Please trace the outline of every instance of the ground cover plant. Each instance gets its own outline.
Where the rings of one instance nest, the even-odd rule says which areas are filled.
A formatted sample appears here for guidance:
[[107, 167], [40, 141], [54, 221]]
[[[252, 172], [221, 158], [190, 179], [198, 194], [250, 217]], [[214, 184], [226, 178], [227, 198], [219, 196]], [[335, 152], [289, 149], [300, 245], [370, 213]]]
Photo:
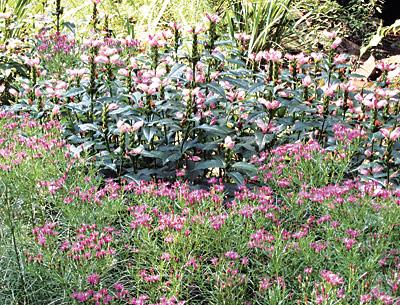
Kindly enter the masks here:
[[[367, 81], [355, 73], [355, 58], [337, 51], [342, 39], [334, 31], [319, 32], [319, 40], [301, 52], [288, 52], [279, 43], [289, 32], [286, 26], [292, 22], [291, 1], [250, 3], [231, 17], [240, 23], [230, 23], [218, 14], [206, 14], [202, 24], [188, 26], [166, 21], [159, 11], [160, 31], [141, 33], [141, 39], [116, 36], [103, 2], [94, 0], [82, 5], [91, 9], [87, 38], [69, 36], [62, 18], [62, 1], [56, 1], [52, 27], [40, 28], [35, 35], [23, 40], [15, 39], [14, 17], [6, 13], [0, 15], [1, 40], [6, 42], [0, 46], [0, 250], [0, 304], [121, 304], [152, 305], [192, 304], [399, 304], [400, 300], [400, 212], [400, 171], [399, 78], [395, 65], [379, 62], [376, 68], [382, 73], [375, 81]], [[263, 24], [266, 12], [271, 18]]]
[[[399, 295], [398, 250], [400, 192], [383, 189], [377, 182], [363, 183], [357, 179], [334, 184], [333, 171], [342, 172], [347, 161], [341, 152], [334, 154], [325, 150], [316, 142], [282, 145], [253, 159], [264, 186], [253, 189], [243, 186], [227, 201], [222, 180], [214, 178], [209, 181], [211, 188], [193, 190], [187, 182], [177, 181], [173, 183], [99, 181], [79, 160], [72, 157], [64, 141], [59, 141], [58, 122], [40, 124], [28, 118], [2, 112], [1, 173], [2, 183], [1, 230], [2, 238], [0, 263], [4, 271], [0, 279], [0, 299], [13, 304], [266, 304], [396, 304]], [[24, 189], [37, 191], [20, 192]]]

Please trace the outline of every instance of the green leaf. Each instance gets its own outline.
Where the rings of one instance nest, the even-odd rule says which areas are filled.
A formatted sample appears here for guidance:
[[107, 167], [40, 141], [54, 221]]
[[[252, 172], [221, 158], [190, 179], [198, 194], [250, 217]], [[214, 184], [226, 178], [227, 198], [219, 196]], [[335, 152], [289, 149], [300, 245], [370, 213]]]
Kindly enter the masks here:
[[241, 173], [237, 172], [230, 172], [229, 171], [228, 176], [234, 179], [237, 184], [241, 185], [243, 184], [245, 179], [243, 175]]
[[249, 85], [247, 81], [239, 79], [237, 79], [229, 77], [224, 77], [223, 80], [226, 81], [235, 86], [242, 89], [249, 90]]
[[157, 132], [157, 129], [155, 128], [148, 127], [144, 127], [143, 129], [143, 133], [147, 141], [148, 142], [150, 143], [153, 137]]
[[212, 160], [209, 160], [197, 162], [196, 163], [194, 166], [194, 170], [199, 170], [213, 168], [225, 168], [226, 166], [224, 162], [220, 159], [216, 159]]
[[255, 139], [256, 143], [259, 148], [260, 151], [264, 150], [266, 144], [270, 142], [273, 138], [273, 134], [264, 134], [260, 132], [256, 132], [255, 135]]
[[73, 97], [81, 94], [85, 92], [85, 88], [75, 88], [68, 90], [64, 95], [64, 97], [68, 98], [69, 97]]
[[372, 37], [368, 43], [368, 44], [361, 47], [359, 57], [360, 57], [366, 53], [370, 48], [378, 46], [381, 41], [385, 36], [383, 31], [382, 30], [382, 25], [380, 25], [377, 31]]
[[211, 135], [213, 135], [226, 136], [230, 131], [228, 128], [220, 126], [212, 126], [204, 124], [202, 125], [197, 127], [197, 129], [201, 129], [204, 130]]
[[85, 123], [87, 124], [82, 124], [78, 125], [79, 129], [82, 131], [99, 131], [99, 126], [96, 125], [91, 123]]
[[219, 95], [225, 99], [226, 99], [226, 96], [224, 88], [220, 85], [217, 83], [213, 82], [211, 83], [203, 85], [208, 88], [213, 92]]
[[257, 172], [257, 168], [252, 164], [245, 162], [237, 162], [231, 166], [235, 169], [250, 176], [253, 175], [255, 175]]
[[249, 88], [248, 93], [248, 94], [252, 94], [257, 92], [264, 91], [266, 86], [265, 85], [264, 83], [255, 83], [254, 85]]
[[225, 57], [222, 53], [218, 52], [214, 52], [212, 55], [212, 57], [216, 58], [222, 62], [226, 61], [225, 60]]
[[145, 157], [160, 159], [165, 159], [168, 155], [168, 153], [167, 152], [155, 151], [149, 151], [145, 150], [141, 152], [141, 154], [144, 158]]
[[70, 22], [63, 22], [62, 25], [67, 28], [74, 34], [76, 33], [76, 27], [74, 23]]
[[127, 114], [126, 113], [131, 111], [131, 106], [124, 106], [126, 107], [121, 107], [117, 109], [110, 112], [109, 114], [112, 115], [118, 115], [123, 113]]
[[132, 98], [135, 104], [139, 103], [140, 99], [142, 98], [143, 94], [139, 92], [135, 92], [132, 94], [128, 96], [131, 98]]
[[170, 155], [165, 159], [163, 161], [163, 165], [168, 164], [166, 163], [171, 162], [178, 161], [182, 156], [183, 155], [179, 152], [175, 152], [177, 153], [174, 153]]
[[181, 77], [186, 66], [185, 64], [175, 64], [172, 68], [168, 76], [167, 75], [167, 79], [178, 78], [180, 78]]

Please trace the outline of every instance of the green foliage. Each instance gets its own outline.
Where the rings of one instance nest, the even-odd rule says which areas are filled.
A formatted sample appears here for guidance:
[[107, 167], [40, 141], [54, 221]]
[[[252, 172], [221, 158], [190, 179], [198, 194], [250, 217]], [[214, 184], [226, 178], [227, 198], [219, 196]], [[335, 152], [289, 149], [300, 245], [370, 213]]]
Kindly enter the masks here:
[[292, 31], [290, 37], [286, 42], [285, 46], [291, 50], [300, 50], [309, 49], [313, 50], [317, 48], [319, 38], [324, 30], [333, 30], [341, 35], [344, 33], [344, 25], [338, 22], [340, 6], [336, 0], [328, 0], [324, 1], [314, 0], [296, 0], [293, 4], [289, 15], [291, 22], [291, 27]]
[[13, 96], [12, 92], [17, 92], [18, 88], [15, 87], [15, 82], [17, 78], [22, 77], [27, 78], [29, 75], [29, 71], [25, 65], [21, 61], [21, 59], [16, 57], [12, 58], [8, 55], [3, 52], [0, 56], [0, 85], [2, 89], [0, 92], [0, 105], [9, 105], [13, 103], [16, 99], [15, 94]]
[[[1, 136], [0, 179], [0, 266], [3, 271], [0, 277], [0, 299], [9, 304], [92, 304], [107, 297], [111, 304], [131, 304], [139, 298], [155, 304], [162, 296], [176, 304], [175, 299], [197, 304], [239, 304], [248, 301], [254, 304], [304, 304], [316, 299], [322, 286], [325, 298], [337, 303], [356, 304], [365, 295], [395, 299], [392, 286], [397, 261], [399, 209], [395, 192], [380, 189], [375, 183], [362, 184], [358, 181], [342, 181], [342, 167], [349, 161], [340, 154], [352, 151], [357, 147], [339, 147], [337, 154], [323, 151], [317, 143], [284, 145], [262, 155], [255, 163], [264, 186], [252, 189], [242, 187], [233, 198], [226, 198], [224, 186], [216, 181], [206, 190], [194, 189], [184, 182], [166, 183], [118, 183], [96, 179], [92, 171], [66, 155], [67, 149], [59, 141], [58, 123], [39, 124], [34, 121], [2, 113], [0, 118]], [[20, 139], [14, 147], [15, 138]], [[33, 142], [41, 147], [32, 147]]]
[[287, 16], [293, 1], [291, 0], [271, 0], [265, 1], [261, 0], [253, 1], [238, 1], [234, 0], [229, 2], [225, 17], [228, 24], [230, 33], [233, 39], [234, 33], [245, 33], [251, 36], [247, 48], [248, 54], [273, 47], [281, 47], [283, 38], [287, 35], [289, 28], [289, 22]]
[[381, 0], [351, 0], [348, 4], [344, 6], [339, 10], [339, 14], [338, 19], [345, 23], [347, 29], [348, 36], [361, 42], [363, 42], [371, 36], [376, 30], [378, 26], [377, 18], [376, 20], [375, 15], [379, 11], [383, 1]]

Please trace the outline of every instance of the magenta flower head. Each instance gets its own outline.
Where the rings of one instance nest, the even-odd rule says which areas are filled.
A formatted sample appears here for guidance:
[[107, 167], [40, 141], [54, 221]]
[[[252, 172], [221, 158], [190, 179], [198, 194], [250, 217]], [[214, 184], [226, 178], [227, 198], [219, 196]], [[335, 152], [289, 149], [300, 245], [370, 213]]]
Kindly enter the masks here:
[[360, 298], [360, 304], [365, 304], [370, 302], [372, 298], [373, 297], [369, 294], [364, 294], [366, 295], [361, 295]]
[[90, 275], [87, 278], [88, 285], [89, 284], [94, 286], [97, 285], [100, 281], [100, 276], [96, 273], [94, 273]]
[[322, 270], [320, 273], [324, 280], [333, 286], [335, 286], [340, 285], [344, 283], [344, 279], [339, 276], [336, 274], [328, 270]]
[[229, 251], [225, 253], [225, 257], [229, 259], [235, 260], [240, 258], [239, 254], [237, 252], [233, 251]]

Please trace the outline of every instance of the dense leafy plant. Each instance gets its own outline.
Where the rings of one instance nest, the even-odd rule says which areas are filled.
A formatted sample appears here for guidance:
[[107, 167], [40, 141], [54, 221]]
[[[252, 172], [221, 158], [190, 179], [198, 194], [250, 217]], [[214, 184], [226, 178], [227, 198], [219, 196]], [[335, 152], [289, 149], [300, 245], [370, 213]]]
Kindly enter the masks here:
[[111, 38], [106, 31], [101, 37], [96, 23], [97, 17], [93, 14], [92, 25], [98, 36], [73, 49], [81, 55], [81, 61], [72, 62], [66, 78], [54, 80], [39, 76], [41, 69], [50, 66], [49, 60], [54, 60], [54, 49], [40, 49], [28, 56], [39, 56], [40, 62], [32, 59], [29, 63], [33, 71], [30, 86], [24, 88], [15, 109], [26, 109], [38, 117], [60, 115], [65, 123], [65, 135], [78, 151], [88, 151], [105, 175], [122, 175], [136, 180], [180, 176], [202, 183], [210, 176], [222, 177], [226, 182], [242, 183], [255, 174], [255, 167], [248, 162], [253, 155], [283, 143], [316, 139], [325, 147], [332, 150], [337, 148], [333, 137], [337, 124], [345, 125], [344, 132], [363, 135], [359, 153], [352, 156], [351, 167], [347, 175], [360, 171], [387, 185], [398, 180], [397, 166], [399, 161], [398, 91], [388, 88], [389, 80], [386, 75], [394, 66], [381, 64], [379, 68], [384, 71], [373, 88], [356, 88], [348, 56], [335, 51], [341, 40], [333, 33], [325, 32], [326, 53], [283, 54], [275, 49], [248, 54], [249, 37], [245, 34], [237, 34], [235, 43], [218, 33], [219, 16], [207, 14], [205, 27], [191, 27], [187, 36], [178, 24], [170, 23], [170, 29], [148, 36], [147, 41]]

